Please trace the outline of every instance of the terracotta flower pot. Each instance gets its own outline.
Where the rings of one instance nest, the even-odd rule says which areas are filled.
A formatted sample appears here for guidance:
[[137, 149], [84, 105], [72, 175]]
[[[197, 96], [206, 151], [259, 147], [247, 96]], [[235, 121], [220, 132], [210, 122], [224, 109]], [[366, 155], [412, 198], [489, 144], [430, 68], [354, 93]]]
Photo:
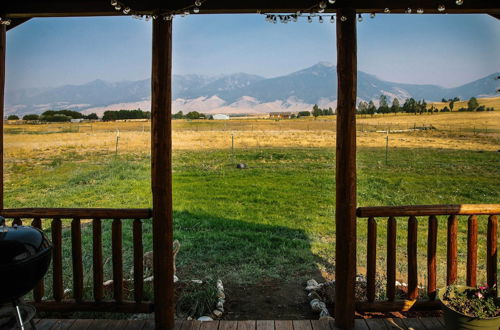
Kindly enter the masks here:
[[[444, 316], [446, 328], [450, 330], [500, 330], [500, 316], [489, 318], [485, 318], [483, 319], [466, 315], [457, 311], [448, 305], [443, 299], [443, 295], [445, 294], [447, 287], [438, 290], [438, 296], [443, 306]], [[458, 291], [462, 292], [468, 289], [475, 289], [475, 288], [464, 286], [459, 286], [455, 286]]]

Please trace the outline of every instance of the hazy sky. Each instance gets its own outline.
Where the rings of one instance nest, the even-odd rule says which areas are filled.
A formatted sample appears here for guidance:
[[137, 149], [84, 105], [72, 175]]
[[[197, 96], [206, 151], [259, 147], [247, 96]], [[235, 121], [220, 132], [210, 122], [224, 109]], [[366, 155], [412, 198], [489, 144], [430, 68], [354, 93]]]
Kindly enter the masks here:
[[[98, 79], [113, 81], [145, 79], [150, 76], [151, 56], [151, 22], [136, 20], [130, 17], [107, 17], [103, 18], [47, 18], [33, 19], [7, 33], [7, 89], [79, 84]], [[358, 68], [388, 81], [438, 85], [453, 87], [500, 71], [500, 21], [487, 15], [379, 15], [374, 19], [365, 16], [364, 22], [358, 24]], [[286, 24], [270, 24], [260, 15], [191, 15], [185, 18], [176, 17], [174, 23], [174, 72], [180, 74], [192, 73], [213, 74], [244, 72], [270, 77], [286, 74], [312, 65], [321, 61], [336, 63], [335, 38], [335, 24], [314, 22], [310, 24], [305, 21]]]

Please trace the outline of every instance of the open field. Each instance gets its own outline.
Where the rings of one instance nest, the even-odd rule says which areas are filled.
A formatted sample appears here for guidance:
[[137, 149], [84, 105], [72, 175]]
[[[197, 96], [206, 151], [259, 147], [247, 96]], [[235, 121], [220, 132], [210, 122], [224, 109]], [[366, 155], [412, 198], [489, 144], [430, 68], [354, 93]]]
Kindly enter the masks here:
[[[182, 245], [176, 264], [180, 278], [220, 277], [230, 289], [242, 284], [293, 283], [301, 290], [303, 280], [313, 277], [320, 281], [334, 277], [335, 207], [335, 122], [329, 119], [295, 121], [247, 120], [235, 121], [254, 128], [245, 130], [216, 129], [222, 122], [202, 121], [197, 130], [190, 129], [193, 122], [179, 121], [174, 122], [174, 200], [175, 238], [180, 240]], [[458, 113], [415, 116], [389, 116], [359, 119], [358, 125], [383, 125], [401, 123], [413, 126], [415, 120], [428, 120], [437, 130], [391, 133], [386, 163], [386, 133], [368, 131], [358, 132], [358, 206], [466, 203], [498, 203], [500, 199], [500, 161], [499, 144], [500, 112], [484, 113]], [[95, 123], [92, 131], [44, 133], [42, 125], [27, 126], [25, 132], [9, 132], [10, 126], [6, 126], [5, 145], [5, 204], [6, 208], [21, 207], [151, 207], [150, 185], [149, 122], [128, 122], [124, 123]], [[446, 269], [446, 219], [439, 218], [438, 285], [444, 285]], [[400, 219], [398, 226], [398, 280], [406, 281], [406, 220]], [[459, 274], [461, 282], [465, 282], [466, 218], [461, 218], [459, 224]], [[419, 220], [418, 264], [422, 275], [426, 272], [426, 219]], [[358, 270], [363, 274], [366, 261], [366, 220], [360, 220], [358, 230]], [[490, 132], [440, 130], [439, 125], [478, 122], [488, 122]], [[481, 217], [479, 223], [479, 283], [485, 280], [485, 219]], [[124, 270], [132, 269], [131, 223], [125, 223], [124, 228]], [[381, 281], [385, 267], [385, 219], [380, 219], [378, 263]], [[90, 269], [92, 263], [90, 227], [84, 225], [84, 269]], [[151, 250], [151, 222], [144, 223], [144, 250]], [[104, 256], [110, 256], [110, 226], [104, 225]], [[70, 244], [65, 244], [65, 269], [71, 269]], [[91, 293], [92, 279], [90, 274], [85, 280], [87, 295]], [[328, 123], [333, 129], [312, 129], [313, 125]], [[65, 287], [71, 287], [71, 271], [65, 273]], [[234, 165], [241, 162], [250, 166], [247, 170], [237, 170]], [[111, 278], [111, 263], [107, 262], [105, 279]], [[120, 129], [118, 150], [116, 155], [116, 127]], [[300, 125], [304, 128], [298, 130], [285, 125]], [[268, 125], [281, 125], [279, 129], [267, 129]], [[231, 135], [234, 135], [234, 150], [231, 149]], [[64, 239], [69, 240], [70, 232], [66, 229]]]

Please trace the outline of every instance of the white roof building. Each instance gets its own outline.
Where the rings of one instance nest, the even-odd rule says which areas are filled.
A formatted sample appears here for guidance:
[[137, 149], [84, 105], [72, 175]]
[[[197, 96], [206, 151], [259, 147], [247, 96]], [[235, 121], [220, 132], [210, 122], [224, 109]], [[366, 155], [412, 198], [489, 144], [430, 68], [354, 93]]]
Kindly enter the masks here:
[[215, 114], [217, 115], [213, 115], [213, 119], [216, 120], [228, 120], [231, 118], [227, 115], [223, 114]]

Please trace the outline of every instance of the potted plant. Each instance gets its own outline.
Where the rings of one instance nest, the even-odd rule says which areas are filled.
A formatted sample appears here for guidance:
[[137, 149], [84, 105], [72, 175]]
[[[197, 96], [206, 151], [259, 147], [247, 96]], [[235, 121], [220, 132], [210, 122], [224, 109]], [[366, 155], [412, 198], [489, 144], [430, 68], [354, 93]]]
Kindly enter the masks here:
[[471, 329], [500, 330], [500, 301], [497, 297], [495, 287], [489, 288], [485, 286], [477, 288], [451, 285], [439, 290], [437, 294], [444, 307], [444, 316], [446, 328], [452, 330]]

